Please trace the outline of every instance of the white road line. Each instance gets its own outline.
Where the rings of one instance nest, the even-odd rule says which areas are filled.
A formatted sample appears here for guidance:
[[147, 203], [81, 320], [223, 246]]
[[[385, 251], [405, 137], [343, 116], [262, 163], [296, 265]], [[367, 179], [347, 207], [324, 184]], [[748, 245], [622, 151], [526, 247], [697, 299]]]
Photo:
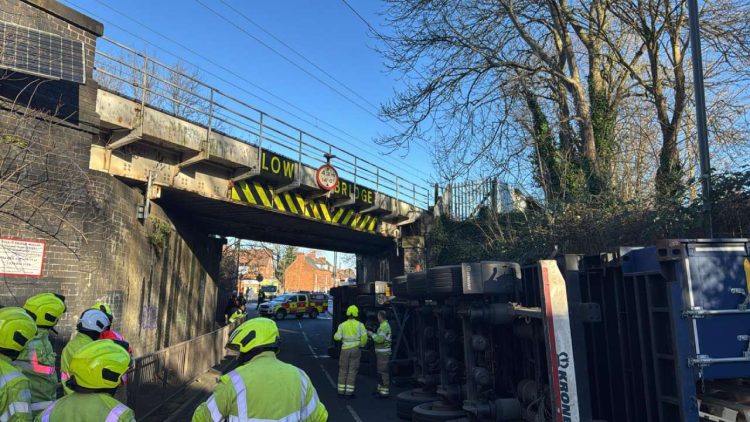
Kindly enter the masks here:
[[303, 329], [300, 321], [298, 321], [300, 328], [301, 331], [308, 347], [311, 352], [312, 356], [317, 359], [318, 358], [317, 354], [311, 345], [309, 341], [309, 339], [306, 333]]
[[337, 388], [337, 386], [334, 382], [332, 377], [331, 376], [322, 364], [320, 366], [326, 377], [329, 382], [334, 390], [338, 389]]
[[351, 406], [352, 405], [347, 405], [346, 407], [347, 409], [350, 413], [355, 421], [356, 422], [362, 422], [361, 418], [358, 415], [355, 411]]

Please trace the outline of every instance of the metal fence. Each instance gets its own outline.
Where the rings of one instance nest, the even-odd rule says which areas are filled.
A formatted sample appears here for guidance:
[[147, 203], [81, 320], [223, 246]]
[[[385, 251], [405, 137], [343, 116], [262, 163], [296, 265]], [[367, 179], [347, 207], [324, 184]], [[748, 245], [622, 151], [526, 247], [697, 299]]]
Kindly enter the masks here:
[[453, 220], [462, 221], [479, 216], [481, 209], [492, 210], [497, 213], [505, 213], [525, 208], [525, 199], [523, 194], [513, 187], [494, 178], [489, 178], [478, 181], [473, 181], [456, 184], [448, 184], [443, 193], [441, 211]]
[[388, 170], [292, 125], [242, 100], [200, 80], [197, 74], [183, 64], [167, 65], [143, 53], [103, 37], [98, 43], [94, 66], [94, 77], [101, 87], [149, 107], [161, 110], [205, 127], [210, 135], [213, 130], [258, 147], [260, 159], [262, 150], [267, 150], [298, 162], [300, 166], [318, 167], [326, 162], [326, 155], [336, 156], [331, 162], [336, 168], [341, 178], [347, 180], [357, 186], [369, 188], [424, 209], [430, 208], [431, 190], [427, 184], [411, 182], [395, 172]]
[[127, 394], [127, 402], [129, 407], [133, 409], [139, 419], [145, 418], [157, 411], [163, 403], [180, 393], [187, 384], [220, 363], [225, 356], [225, 345], [231, 332], [240, 322], [236, 322], [195, 338], [134, 359], [135, 366], [133, 372], [128, 375]]

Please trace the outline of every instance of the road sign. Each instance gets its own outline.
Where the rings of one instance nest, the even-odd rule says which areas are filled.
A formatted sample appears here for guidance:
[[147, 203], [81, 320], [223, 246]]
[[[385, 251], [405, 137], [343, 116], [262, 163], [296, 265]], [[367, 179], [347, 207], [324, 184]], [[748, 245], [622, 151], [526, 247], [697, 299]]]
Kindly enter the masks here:
[[316, 175], [316, 181], [319, 187], [324, 190], [329, 191], [333, 190], [338, 183], [339, 179], [338, 174], [334, 167], [329, 164], [324, 164], [317, 170]]

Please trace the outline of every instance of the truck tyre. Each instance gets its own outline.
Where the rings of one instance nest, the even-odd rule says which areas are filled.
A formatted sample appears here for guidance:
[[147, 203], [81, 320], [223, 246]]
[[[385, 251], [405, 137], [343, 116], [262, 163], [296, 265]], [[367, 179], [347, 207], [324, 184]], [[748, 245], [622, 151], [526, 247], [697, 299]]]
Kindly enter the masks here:
[[445, 266], [430, 268], [427, 273], [427, 293], [430, 295], [448, 295], [463, 294], [461, 267], [460, 265], [453, 265], [451, 266]]
[[280, 309], [274, 315], [276, 320], [281, 320], [285, 319], [286, 315], [286, 311], [282, 309]]
[[407, 276], [398, 276], [393, 278], [392, 287], [393, 292], [394, 296], [401, 298], [408, 297], [407, 288]]
[[427, 292], [427, 276], [426, 272], [416, 272], [407, 274], [407, 294], [411, 297], [421, 297], [426, 296]]
[[312, 319], [316, 319], [318, 317], [319, 313], [316, 309], [314, 309], [309, 312], [309, 317]]
[[358, 294], [362, 295], [366, 295], [375, 294], [375, 283], [373, 282], [363, 282], [357, 284], [358, 292]]
[[449, 421], [463, 417], [467, 415], [465, 411], [454, 406], [447, 405], [440, 401], [433, 401], [415, 406], [412, 411], [412, 422], [436, 422]]
[[424, 403], [428, 403], [436, 400], [440, 397], [433, 393], [427, 392], [420, 388], [409, 390], [398, 394], [396, 401], [397, 414], [399, 418], [411, 420], [412, 416], [412, 409], [416, 406]]

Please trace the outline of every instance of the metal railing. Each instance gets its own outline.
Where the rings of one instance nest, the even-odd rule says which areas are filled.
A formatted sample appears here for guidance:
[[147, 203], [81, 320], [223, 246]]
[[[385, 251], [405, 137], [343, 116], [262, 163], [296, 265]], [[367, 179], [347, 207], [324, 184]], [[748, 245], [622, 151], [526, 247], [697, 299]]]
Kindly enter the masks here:
[[368, 188], [424, 209], [429, 209], [431, 197], [430, 188], [427, 184], [411, 182], [395, 172], [386, 169], [332, 144], [219, 89], [204, 82], [182, 65], [167, 65], [147, 55], [102, 36], [99, 41], [94, 61], [94, 77], [101, 87], [152, 108], [158, 109], [205, 127], [207, 131], [206, 141], [210, 141], [212, 132], [219, 132], [257, 147], [259, 159], [264, 149], [298, 162], [297, 178], [302, 173], [298, 170], [304, 166], [315, 168], [326, 163], [326, 155], [336, 156], [332, 161], [340, 177], [358, 187]]
[[504, 213], [518, 210], [524, 206], [523, 195], [515, 188], [494, 178], [489, 178], [478, 181], [471, 181], [458, 184], [448, 184], [443, 192], [442, 201], [442, 212], [453, 220], [462, 221], [477, 217], [482, 209], [493, 210], [497, 213]]
[[135, 413], [138, 419], [143, 419], [154, 413], [166, 402], [181, 392], [187, 384], [208, 371], [223, 360], [225, 356], [225, 346], [231, 332], [241, 322], [236, 322], [195, 338], [134, 359], [134, 371], [128, 375], [127, 392], [127, 404]]

